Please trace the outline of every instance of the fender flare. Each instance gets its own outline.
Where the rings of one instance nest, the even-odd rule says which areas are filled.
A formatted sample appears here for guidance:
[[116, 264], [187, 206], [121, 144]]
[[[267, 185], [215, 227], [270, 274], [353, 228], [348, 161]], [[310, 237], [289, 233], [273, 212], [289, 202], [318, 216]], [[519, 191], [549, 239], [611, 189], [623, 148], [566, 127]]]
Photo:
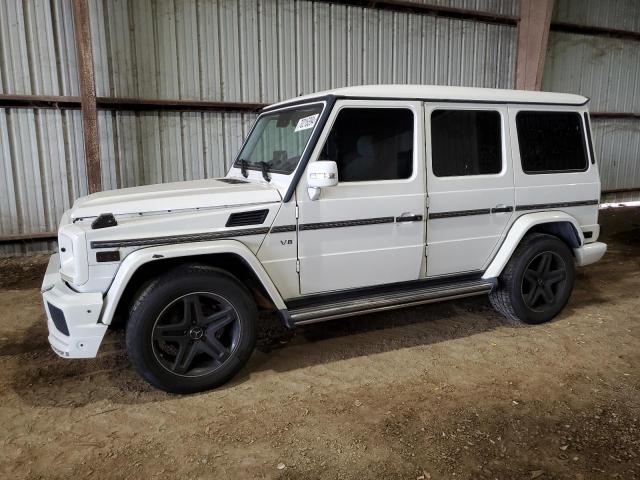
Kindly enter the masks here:
[[145, 248], [134, 251], [125, 258], [121, 264], [105, 297], [100, 322], [107, 325], [111, 323], [118, 304], [129, 282], [137, 270], [142, 266], [150, 262], [172, 258], [190, 257], [220, 253], [237, 255], [252, 269], [279, 311], [287, 308], [278, 290], [258, 259], [247, 246], [236, 240], [220, 240], [209, 243], [187, 243], [172, 245], [164, 245]]
[[497, 278], [501, 273], [522, 239], [529, 231], [534, 226], [542, 224], [555, 223], [568, 223], [572, 225], [580, 247], [584, 244], [584, 237], [580, 226], [574, 217], [564, 212], [558, 211], [540, 212], [522, 215], [513, 223], [500, 247], [482, 276], [483, 279]]

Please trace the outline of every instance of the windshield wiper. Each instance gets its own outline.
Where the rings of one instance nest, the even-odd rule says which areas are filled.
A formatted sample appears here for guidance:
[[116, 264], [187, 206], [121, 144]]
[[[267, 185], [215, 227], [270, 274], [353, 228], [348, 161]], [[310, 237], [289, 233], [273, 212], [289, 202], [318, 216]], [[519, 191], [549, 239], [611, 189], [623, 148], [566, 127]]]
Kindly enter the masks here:
[[248, 177], [247, 166], [247, 161], [243, 159], [239, 159], [239, 165], [241, 170], [241, 174], [242, 174], [244, 178], [247, 178]]
[[270, 182], [271, 178], [270, 179], [269, 172], [270, 164], [264, 161], [261, 161], [257, 163], [261, 166], [261, 169], [262, 175], [265, 181]]

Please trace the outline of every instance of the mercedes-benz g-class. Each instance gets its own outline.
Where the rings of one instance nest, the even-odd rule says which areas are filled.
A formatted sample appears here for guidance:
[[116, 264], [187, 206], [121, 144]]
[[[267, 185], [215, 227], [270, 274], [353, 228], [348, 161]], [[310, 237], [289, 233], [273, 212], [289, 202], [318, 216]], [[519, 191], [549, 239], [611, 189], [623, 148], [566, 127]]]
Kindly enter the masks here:
[[42, 286], [51, 344], [55, 352], [66, 358], [95, 357], [108, 327], [119, 317], [126, 325], [126, 349], [135, 368], [152, 385], [171, 392], [194, 392], [218, 386], [233, 377], [250, 357], [256, 341], [258, 312], [273, 311], [288, 328], [329, 319], [487, 293], [494, 308], [511, 321], [535, 324], [553, 319], [566, 305], [574, 285], [574, 267], [599, 261], [607, 246], [597, 241], [600, 182], [591, 137], [587, 98], [570, 94], [448, 87], [383, 85], [344, 88], [296, 98], [263, 108], [226, 177], [106, 191], [81, 198], [63, 215], [59, 229], [59, 252], [52, 256]]

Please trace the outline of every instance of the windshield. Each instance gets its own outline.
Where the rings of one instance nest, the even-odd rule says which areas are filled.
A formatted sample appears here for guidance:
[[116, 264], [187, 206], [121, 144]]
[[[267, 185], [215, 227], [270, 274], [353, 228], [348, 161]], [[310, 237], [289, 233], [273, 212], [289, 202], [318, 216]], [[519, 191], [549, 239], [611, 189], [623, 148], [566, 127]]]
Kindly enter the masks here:
[[246, 168], [261, 170], [267, 169], [272, 172], [289, 174], [295, 169], [302, 154], [315, 127], [323, 107], [323, 104], [313, 104], [291, 109], [265, 114], [260, 117], [249, 136], [235, 162], [233, 167], [242, 168], [243, 161]]

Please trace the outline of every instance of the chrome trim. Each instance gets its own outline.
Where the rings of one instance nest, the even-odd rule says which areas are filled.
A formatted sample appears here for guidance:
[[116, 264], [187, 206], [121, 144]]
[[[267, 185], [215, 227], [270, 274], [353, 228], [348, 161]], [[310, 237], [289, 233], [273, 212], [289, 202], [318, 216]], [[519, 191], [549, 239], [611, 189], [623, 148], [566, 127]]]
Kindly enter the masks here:
[[363, 297], [318, 306], [304, 307], [297, 310], [289, 310], [289, 315], [295, 325], [305, 325], [349, 316], [400, 308], [489, 293], [492, 289], [495, 283], [491, 280], [475, 280], [461, 283], [424, 288], [401, 292]]

